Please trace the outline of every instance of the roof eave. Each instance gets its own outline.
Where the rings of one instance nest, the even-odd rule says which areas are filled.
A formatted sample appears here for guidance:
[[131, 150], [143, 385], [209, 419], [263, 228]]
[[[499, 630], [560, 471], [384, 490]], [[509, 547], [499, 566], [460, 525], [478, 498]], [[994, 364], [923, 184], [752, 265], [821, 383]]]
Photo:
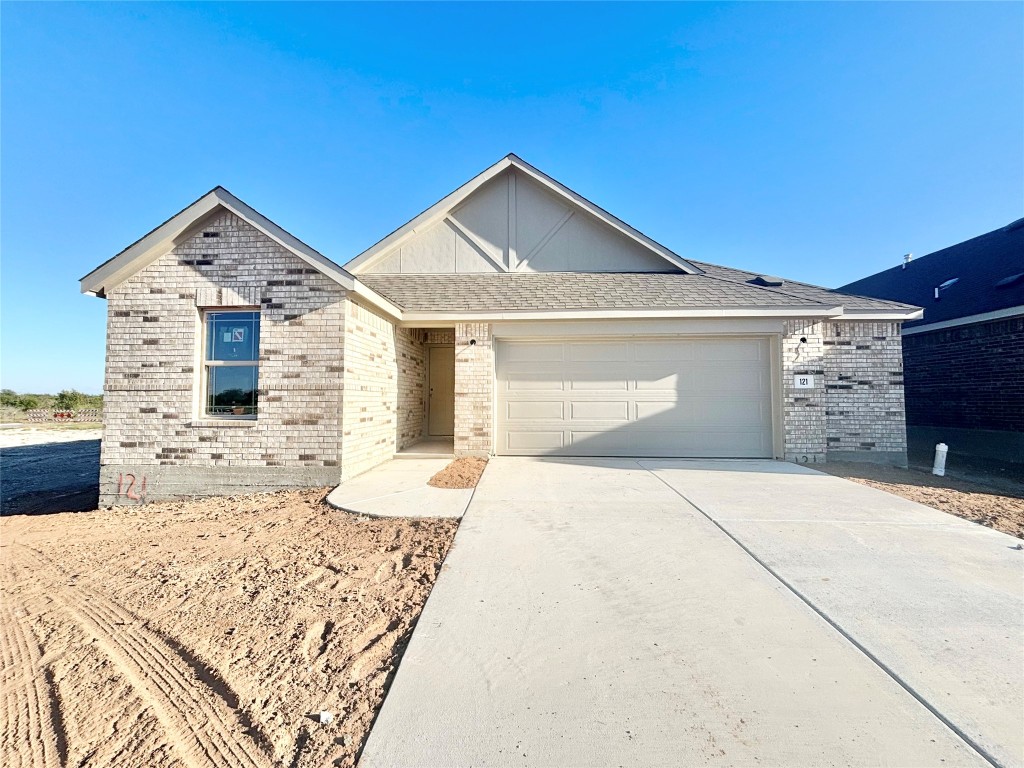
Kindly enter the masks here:
[[630, 319], [671, 318], [724, 318], [747, 317], [791, 318], [814, 317], [832, 318], [842, 315], [842, 307], [821, 305], [817, 306], [783, 307], [666, 307], [646, 309], [616, 309], [604, 308], [545, 310], [486, 310], [456, 311], [448, 310], [426, 311], [404, 309], [401, 318], [404, 325], [414, 325], [418, 323], [459, 322], [479, 322], [520, 320]]
[[923, 318], [924, 310], [917, 307], [898, 308], [886, 309], [882, 308], [846, 309], [836, 318], [851, 321], [894, 321], [905, 322]]

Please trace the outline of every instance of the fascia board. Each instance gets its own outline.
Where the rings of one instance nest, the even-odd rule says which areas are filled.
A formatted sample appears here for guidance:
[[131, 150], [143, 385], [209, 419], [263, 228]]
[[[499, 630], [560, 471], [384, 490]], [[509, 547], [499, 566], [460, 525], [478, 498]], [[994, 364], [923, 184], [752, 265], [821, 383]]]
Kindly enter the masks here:
[[697, 309], [691, 308], [639, 310], [577, 310], [545, 311], [525, 310], [490, 312], [454, 312], [448, 311], [426, 312], [404, 311], [401, 318], [403, 325], [409, 326], [417, 323], [472, 322], [522, 320], [630, 319], [706, 317], [777, 317], [781, 318], [834, 317], [841, 314], [841, 307], [780, 307], [768, 309], [736, 308], [715, 308]]
[[848, 321], [909, 321], [919, 319], [923, 316], [923, 309], [918, 308], [911, 310], [906, 309], [892, 310], [845, 310], [833, 319]]
[[903, 329], [902, 335], [911, 335], [971, 324], [1015, 317], [1024, 315], [1024, 306], [1019, 306], [947, 320]]
[[218, 188], [204, 196], [131, 246], [81, 279], [80, 284], [82, 293], [97, 295], [119, 284], [167, 253], [177, 244], [178, 238], [219, 207], [230, 211], [326, 276], [348, 290], [353, 290], [355, 280], [348, 272], [259, 213], [224, 189]]
[[80, 279], [81, 292], [95, 295], [109, 287], [113, 287], [154, 261], [173, 247], [174, 241], [183, 231], [215, 209], [220, 203], [216, 196], [215, 191], [211, 191], [175, 216], [168, 220], [137, 242]]

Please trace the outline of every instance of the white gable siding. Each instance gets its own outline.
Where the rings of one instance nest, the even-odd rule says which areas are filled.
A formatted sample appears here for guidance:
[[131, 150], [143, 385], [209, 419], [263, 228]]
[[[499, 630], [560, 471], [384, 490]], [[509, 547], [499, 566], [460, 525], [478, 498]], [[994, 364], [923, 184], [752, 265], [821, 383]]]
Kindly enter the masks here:
[[405, 273], [409, 274], [511, 271], [534, 272], [562, 271], [579, 272], [656, 272], [677, 271], [666, 260], [647, 248], [622, 234], [573, 203], [557, 196], [523, 173], [510, 170], [483, 185], [437, 223], [397, 244], [392, 250], [366, 266], [364, 273]]

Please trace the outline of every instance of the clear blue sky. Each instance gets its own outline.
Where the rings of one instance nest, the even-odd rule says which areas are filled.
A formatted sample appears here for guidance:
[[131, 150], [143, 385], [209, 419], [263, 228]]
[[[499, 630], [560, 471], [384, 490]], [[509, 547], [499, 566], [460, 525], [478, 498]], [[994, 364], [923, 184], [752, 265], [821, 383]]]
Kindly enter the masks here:
[[0, 384], [23, 392], [73, 387], [95, 394], [103, 385], [105, 301], [79, 295], [77, 279], [218, 183], [333, 259], [342, 263], [511, 150], [684, 256], [835, 286], [898, 263], [905, 251], [920, 255], [994, 229], [1024, 214], [1024, 7], [1021, 3], [560, 5], [124, 4], [6, 4], [2, 5], [2, 284]]

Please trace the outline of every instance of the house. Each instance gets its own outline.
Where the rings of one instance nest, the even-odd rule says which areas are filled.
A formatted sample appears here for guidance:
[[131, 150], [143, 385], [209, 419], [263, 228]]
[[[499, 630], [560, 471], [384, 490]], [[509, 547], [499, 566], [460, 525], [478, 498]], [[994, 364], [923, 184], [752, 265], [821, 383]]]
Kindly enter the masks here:
[[907, 423], [912, 445], [924, 459], [938, 441], [948, 443], [951, 456], [980, 458], [1024, 465], [1024, 218], [1004, 227], [862, 279], [838, 289], [889, 300], [912, 303], [925, 309], [922, 318], [905, 323], [903, 345]]
[[221, 188], [214, 189], [82, 279], [82, 291], [108, 300], [105, 430], [101, 460], [101, 504], [185, 495], [337, 484], [394, 457], [424, 439], [447, 441], [452, 455], [764, 457], [814, 463], [839, 458], [906, 463], [900, 325], [921, 315], [906, 303], [845, 295], [815, 286], [684, 259], [517, 157], [510, 154], [347, 263], [344, 269]]

